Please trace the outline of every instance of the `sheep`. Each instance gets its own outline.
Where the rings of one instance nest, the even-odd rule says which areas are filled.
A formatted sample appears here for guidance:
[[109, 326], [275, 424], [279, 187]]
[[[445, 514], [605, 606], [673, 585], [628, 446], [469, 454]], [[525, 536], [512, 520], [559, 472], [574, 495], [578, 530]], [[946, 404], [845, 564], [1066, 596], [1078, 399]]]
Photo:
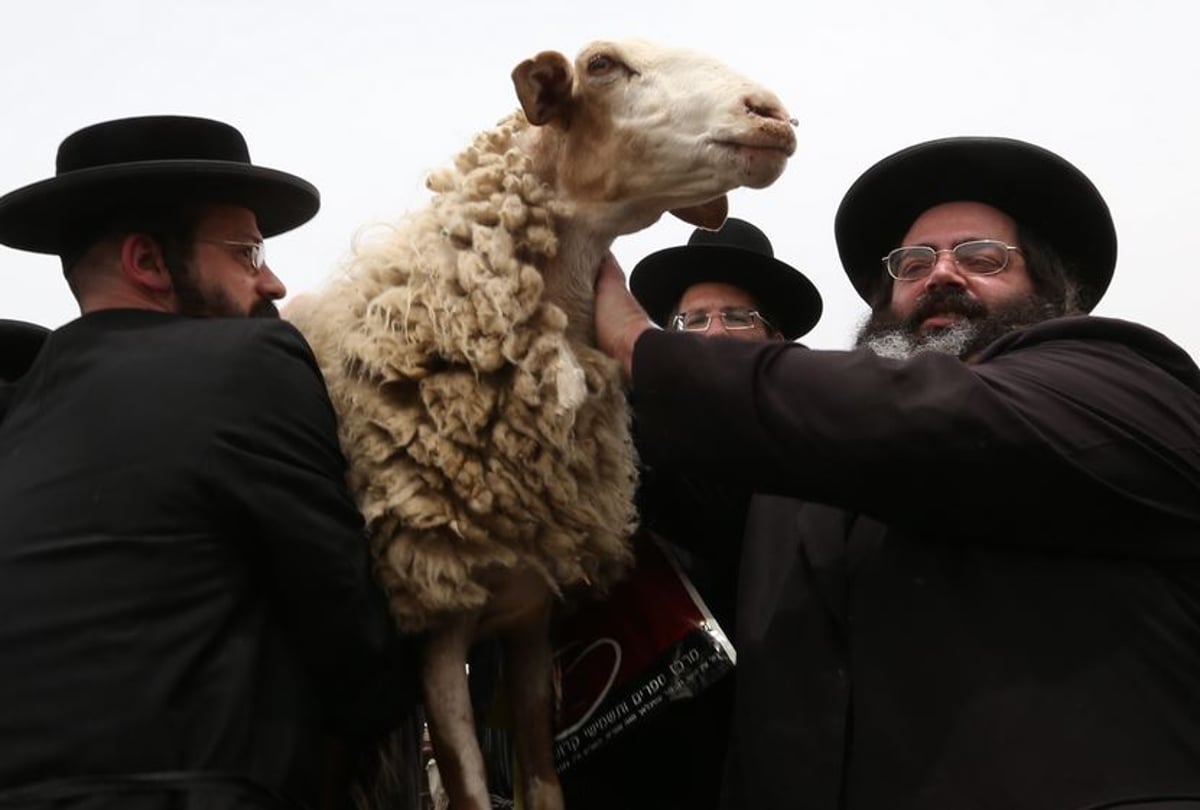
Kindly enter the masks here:
[[472, 718], [464, 664], [474, 641], [493, 634], [503, 642], [515, 729], [523, 806], [537, 810], [561, 809], [563, 800], [553, 764], [551, 656], [547, 627], [554, 605], [573, 589], [603, 590], [623, 576], [630, 565], [637, 469], [623, 385], [616, 365], [594, 347], [593, 290], [596, 268], [617, 237], [643, 229], [670, 212], [692, 225], [716, 229], [727, 216], [726, 193], [738, 187], [765, 188], [779, 178], [796, 146], [793, 122], [776, 96], [701, 53], [636, 41], [590, 43], [572, 63], [559, 52], [546, 51], [522, 62], [511, 72], [520, 108], [475, 138], [450, 166], [429, 175], [430, 204], [359, 240], [350, 258], [322, 289], [306, 294], [285, 312], [314, 348], [338, 415], [350, 487], [365, 518], [371, 547], [400, 629], [423, 634], [423, 697], [434, 755], [453, 810], [489, 808], [486, 777]]

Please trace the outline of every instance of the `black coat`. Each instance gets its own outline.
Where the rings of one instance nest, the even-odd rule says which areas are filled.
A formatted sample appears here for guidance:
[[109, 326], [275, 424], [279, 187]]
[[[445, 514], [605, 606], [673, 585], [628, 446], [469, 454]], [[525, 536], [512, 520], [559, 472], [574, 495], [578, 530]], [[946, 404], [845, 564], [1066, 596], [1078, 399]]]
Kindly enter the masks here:
[[414, 701], [414, 682], [369, 565], [360, 516], [347, 493], [334, 415], [314, 359], [298, 331], [280, 320], [190, 319], [150, 312], [109, 310], [84, 316], [54, 332], [15, 394], [0, 433], [0, 789], [64, 777], [187, 770], [233, 772], [305, 801], [314, 801], [322, 736], [328, 731], [363, 741], [390, 728]]
[[739, 656], [734, 739], [724, 806], [856, 810], [1075, 810], [1122, 798], [1200, 792], [1200, 372], [1184, 352], [1150, 329], [1114, 320], [1085, 317], [1055, 320], [1004, 337], [972, 364], [931, 353], [906, 362], [882, 359], [864, 350], [838, 352], [651, 333], [638, 340], [633, 363], [639, 446], [650, 464], [729, 473], [761, 491], [808, 500], [808, 504], [762, 494], [752, 503], [743, 552], [738, 609]]

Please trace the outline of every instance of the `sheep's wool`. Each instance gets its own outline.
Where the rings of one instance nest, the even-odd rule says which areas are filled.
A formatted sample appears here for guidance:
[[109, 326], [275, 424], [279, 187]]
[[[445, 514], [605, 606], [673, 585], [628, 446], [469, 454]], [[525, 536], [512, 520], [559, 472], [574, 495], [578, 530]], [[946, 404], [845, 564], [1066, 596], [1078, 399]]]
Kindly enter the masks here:
[[501, 569], [524, 567], [540, 572], [554, 592], [582, 583], [602, 589], [620, 577], [632, 561], [627, 539], [634, 528], [636, 471], [625, 400], [616, 364], [593, 347], [567, 341], [565, 312], [544, 298], [541, 271], [557, 251], [554, 217], [568, 214], [568, 206], [533, 169], [517, 138], [528, 125], [519, 113], [477, 137], [450, 168], [430, 176], [431, 205], [357, 243], [349, 261], [329, 287], [289, 315], [313, 346], [339, 417], [341, 443], [349, 462], [349, 485], [364, 516], [372, 548], [397, 621], [404, 630], [419, 631], [440, 615], [483, 607], [490, 597], [483, 579]]

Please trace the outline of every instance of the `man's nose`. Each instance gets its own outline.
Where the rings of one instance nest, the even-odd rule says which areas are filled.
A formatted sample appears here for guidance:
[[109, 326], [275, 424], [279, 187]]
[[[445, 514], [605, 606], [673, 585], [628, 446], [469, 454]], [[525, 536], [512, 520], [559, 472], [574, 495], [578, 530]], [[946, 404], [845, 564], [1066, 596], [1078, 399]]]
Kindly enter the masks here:
[[258, 281], [257, 288], [260, 294], [270, 300], [278, 300], [282, 298], [286, 295], [287, 291], [286, 287], [279, 277], [274, 274], [270, 267], [264, 264], [257, 275]]
[[706, 335], [714, 336], [728, 335], [728, 331], [725, 326], [724, 319], [718, 312], [710, 316], [708, 327], [705, 331]]
[[951, 251], [939, 251], [935, 257], [933, 266], [925, 280], [925, 287], [944, 286], [951, 286], [966, 287], [965, 275], [958, 265]]

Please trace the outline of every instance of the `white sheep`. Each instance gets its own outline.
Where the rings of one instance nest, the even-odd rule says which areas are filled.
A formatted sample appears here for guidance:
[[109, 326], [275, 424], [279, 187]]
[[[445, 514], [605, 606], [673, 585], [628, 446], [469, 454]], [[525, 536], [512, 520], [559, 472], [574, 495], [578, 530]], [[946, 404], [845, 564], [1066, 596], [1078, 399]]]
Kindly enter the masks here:
[[300, 298], [287, 312], [314, 347], [340, 419], [341, 440], [350, 465], [349, 482], [362, 512], [396, 619], [404, 630], [426, 632], [423, 673], [425, 709], [439, 770], [454, 810], [489, 808], [485, 772], [474, 730], [464, 667], [472, 641], [494, 632], [505, 643], [505, 668], [516, 724], [516, 744], [525, 808], [549, 810], [563, 806], [552, 755], [551, 653], [546, 632], [552, 604], [568, 588], [606, 588], [629, 566], [636, 468], [624, 395], [616, 366], [593, 346], [593, 289], [596, 267], [617, 236], [643, 229], [669, 210], [691, 224], [716, 229], [727, 215], [726, 192], [739, 186], [765, 188], [780, 175], [795, 147], [793, 125], [776, 96], [702, 54], [632, 41], [591, 43], [572, 64], [558, 52], [543, 52], [517, 66], [511, 75], [522, 108], [477, 138], [449, 167], [430, 176], [431, 204], [357, 244], [352, 258], [324, 289]]

